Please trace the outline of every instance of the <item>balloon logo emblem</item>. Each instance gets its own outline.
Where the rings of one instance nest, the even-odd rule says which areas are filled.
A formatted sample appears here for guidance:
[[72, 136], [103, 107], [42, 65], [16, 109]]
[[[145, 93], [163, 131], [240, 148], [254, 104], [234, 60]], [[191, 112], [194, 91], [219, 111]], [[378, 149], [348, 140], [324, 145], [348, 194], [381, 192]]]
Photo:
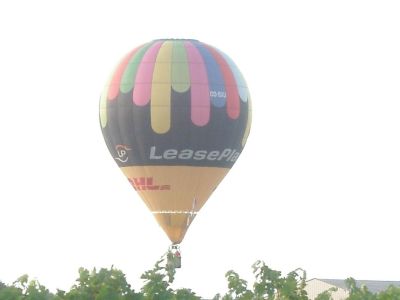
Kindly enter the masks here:
[[212, 193], [237, 160], [244, 148], [251, 126], [251, 101], [247, 85], [241, 72], [231, 58], [223, 52], [212, 46], [196, 40], [184, 39], [162, 39], [149, 42], [132, 50], [121, 60], [104, 88], [100, 101], [100, 125], [107, 147], [118, 166], [152, 213], [173, 244], [178, 244], [182, 241], [191, 223]]
[[128, 161], [128, 151], [129, 151], [132, 149], [125, 145], [116, 145], [115, 149], [118, 156], [113, 158], [117, 160], [120, 162], [124, 163]]

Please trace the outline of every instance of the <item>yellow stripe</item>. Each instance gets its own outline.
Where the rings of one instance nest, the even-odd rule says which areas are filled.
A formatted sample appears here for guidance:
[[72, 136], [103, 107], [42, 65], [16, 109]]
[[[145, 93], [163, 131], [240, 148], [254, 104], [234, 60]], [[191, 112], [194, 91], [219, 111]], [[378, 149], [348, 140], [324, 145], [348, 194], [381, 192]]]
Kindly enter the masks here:
[[111, 75], [107, 82], [106, 86], [105, 86], [101, 95], [99, 109], [100, 116], [100, 120], [102, 128], [105, 128], [107, 124], [107, 97], [111, 81], [112, 77]]
[[173, 44], [171, 41], [164, 42], [159, 51], [157, 56], [154, 68], [151, 93], [151, 126], [155, 132], [161, 134], [169, 131], [171, 122], [171, 59]]

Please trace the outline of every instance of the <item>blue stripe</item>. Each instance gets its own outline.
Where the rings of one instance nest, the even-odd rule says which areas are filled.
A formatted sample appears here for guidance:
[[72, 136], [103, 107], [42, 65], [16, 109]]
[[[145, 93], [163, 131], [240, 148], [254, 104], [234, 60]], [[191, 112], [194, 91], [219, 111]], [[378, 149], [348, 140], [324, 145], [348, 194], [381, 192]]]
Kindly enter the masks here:
[[234, 75], [238, 89], [239, 95], [241, 99], [243, 102], [247, 102], [249, 97], [249, 93], [246, 82], [242, 74], [236, 65], [230, 57], [221, 51], [218, 50], [219, 52], [225, 59], [229, 65]]
[[219, 65], [210, 52], [199, 42], [192, 42], [196, 47], [199, 51], [202, 56], [205, 63], [208, 77], [208, 81], [210, 90], [210, 97], [212, 105], [216, 107], [224, 107], [226, 104], [226, 93], [225, 84], [221, 70]]

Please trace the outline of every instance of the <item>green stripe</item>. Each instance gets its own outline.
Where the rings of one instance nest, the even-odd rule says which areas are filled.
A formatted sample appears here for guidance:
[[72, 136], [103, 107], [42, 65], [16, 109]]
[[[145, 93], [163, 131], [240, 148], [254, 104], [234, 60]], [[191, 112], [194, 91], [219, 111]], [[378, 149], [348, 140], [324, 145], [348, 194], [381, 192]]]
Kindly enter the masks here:
[[182, 41], [175, 41], [174, 44], [172, 56], [172, 88], [176, 91], [181, 93], [185, 92], [189, 89], [190, 85], [190, 80], [189, 69], [187, 59], [186, 50]]
[[143, 57], [147, 50], [152, 44], [153, 43], [147, 43], [149, 44], [145, 45], [140, 49], [136, 52], [136, 54], [132, 57], [124, 71], [120, 84], [120, 91], [123, 93], [127, 93], [132, 90], [135, 82], [136, 75], [138, 68], [139, 65]]

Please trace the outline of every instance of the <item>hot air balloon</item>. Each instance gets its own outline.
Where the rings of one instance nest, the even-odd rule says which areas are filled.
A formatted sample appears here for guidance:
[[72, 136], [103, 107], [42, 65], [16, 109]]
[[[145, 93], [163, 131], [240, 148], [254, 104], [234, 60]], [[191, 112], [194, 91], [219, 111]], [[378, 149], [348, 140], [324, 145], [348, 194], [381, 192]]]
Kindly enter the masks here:
[[251, 119], [251, 106], [249, 93], [245, 80], [236, 65], [226, 54], [214, 47], [196, 40], [186, 39], [162, 39], [149, 42], [134, 49], [125, 56], [116, 68], [105, 87], [100, 100], [100, 122], [103, 135], [108, 148], [118, 166], [145, 203], [173, 244], [179, 244], [183, 239], [191, 223], [212, 193], [237, 160], [243, 149], [250, 131]]

